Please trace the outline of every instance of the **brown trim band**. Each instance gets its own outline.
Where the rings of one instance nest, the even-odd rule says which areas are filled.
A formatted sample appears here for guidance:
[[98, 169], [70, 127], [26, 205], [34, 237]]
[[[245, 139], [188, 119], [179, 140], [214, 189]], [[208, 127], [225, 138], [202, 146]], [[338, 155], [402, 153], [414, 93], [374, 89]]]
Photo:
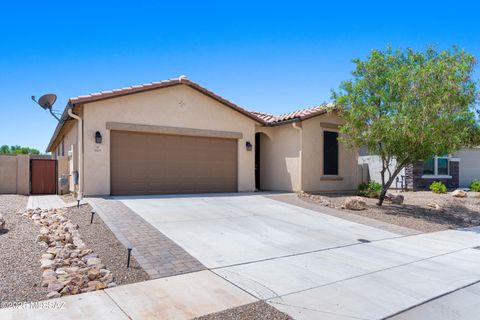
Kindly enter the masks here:
[[110, 122], [106, 122], [106, 129], [124, 131], [139, 132], [152, 133], [163, 134], [176, 135], [191, 136], [210, 137], [215, 138], [238, 139], [242, 139], [244, 135], [240, 132], [220, 131], [213, 130], [197, 129], [165, 126], [153, 125], [148, 125], [128, 123]]

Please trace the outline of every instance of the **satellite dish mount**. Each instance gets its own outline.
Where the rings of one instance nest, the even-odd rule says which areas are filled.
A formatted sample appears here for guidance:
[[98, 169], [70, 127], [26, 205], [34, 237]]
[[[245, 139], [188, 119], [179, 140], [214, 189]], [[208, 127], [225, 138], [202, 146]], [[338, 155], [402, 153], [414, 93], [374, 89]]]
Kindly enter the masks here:
[[41, 96], [38, 101], [36, 99], [34, 95], [30, 98], [34, 101], [41, 107], [45, 110], [48, 110], [53, 117], [59, 121], [60, 121], [60, 118], [54, 113], [52, 109], [53, 105], [56, 101], [57, 97], [55, 94], [46, 94], [42, 96]]

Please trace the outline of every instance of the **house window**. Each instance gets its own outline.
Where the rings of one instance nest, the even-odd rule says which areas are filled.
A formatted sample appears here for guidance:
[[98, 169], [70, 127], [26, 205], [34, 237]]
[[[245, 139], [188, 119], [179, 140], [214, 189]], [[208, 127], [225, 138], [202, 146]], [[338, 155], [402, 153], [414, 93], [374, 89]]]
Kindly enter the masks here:
[[64, 144], [64, 140], [62, 140], [61, 145], [61, 156], [64, 156], [65, 154]]
[[323, 160], [323, 175], [338, 175], [338, 153], [339, 155], [338, 146], [338, 132], [324, 131], [323, 143], [324, 147]]
[[440, 156], [429, 159], [423, 162], [423, 175], [447, 176], [449, 175], [449, 157], [450, 156], [446, 155], [444, 156]]

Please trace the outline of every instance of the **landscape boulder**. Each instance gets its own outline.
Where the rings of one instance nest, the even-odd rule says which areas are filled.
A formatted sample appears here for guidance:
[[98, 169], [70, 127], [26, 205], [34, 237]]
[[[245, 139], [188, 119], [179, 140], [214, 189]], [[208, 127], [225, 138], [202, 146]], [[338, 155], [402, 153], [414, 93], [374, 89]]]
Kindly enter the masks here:
[[365, 201], [362, 198], [358, 197], [349, 197], [345, 202], [342, 207], [349, 210], [357, 210], [355, 211], [363, 210], [367, 209], [367, 205]]
[[2, 215], [0, 213], [0, 231], [2, 231], [5, 227], [5, 221]]
[[52, 291], [48, 293], [46, 297], [48, 298], [46, 299], [50, 299], [57, 298], [61, 297], [61, 294], [55, 291]]
[[389, 202], [393, 204], [402, 204], [404, 200], [404, 196], [399, 194], [395, 195], [390, 193], [385, 196], [385, 201]]
[[428, 203], [427, 206], [438, 211], [444, 211], [442, 207], [439, 205], [435, 203]]
[[467, 196], [467, 192], [463, 191], [465, 190], [458, 189], [454, 191], [453, 190], [452, 195], [453, 197], [462, 198], [466, 198]]

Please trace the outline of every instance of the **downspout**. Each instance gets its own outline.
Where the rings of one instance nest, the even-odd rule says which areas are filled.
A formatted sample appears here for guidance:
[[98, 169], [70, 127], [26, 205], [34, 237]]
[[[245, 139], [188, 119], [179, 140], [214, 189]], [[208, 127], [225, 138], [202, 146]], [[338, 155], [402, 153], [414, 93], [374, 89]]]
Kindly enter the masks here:
[[301, 122], [297, 121], [295, 122], [293, 122], [292, 125], [293, 128], [298, 130], [300, 135], [300, 148], [299, 152], [300, 168], [300, 192], [303, 192], [303, 145], [303, 128]]
[[68, 107], [68, 115], [78, 121], [78, 132], [77, 136], [78, 156], [78, 189], [77, 200], [81, 200], [83, 197], [83, 121], [81, 117], [73, 113], [72, 107]]

